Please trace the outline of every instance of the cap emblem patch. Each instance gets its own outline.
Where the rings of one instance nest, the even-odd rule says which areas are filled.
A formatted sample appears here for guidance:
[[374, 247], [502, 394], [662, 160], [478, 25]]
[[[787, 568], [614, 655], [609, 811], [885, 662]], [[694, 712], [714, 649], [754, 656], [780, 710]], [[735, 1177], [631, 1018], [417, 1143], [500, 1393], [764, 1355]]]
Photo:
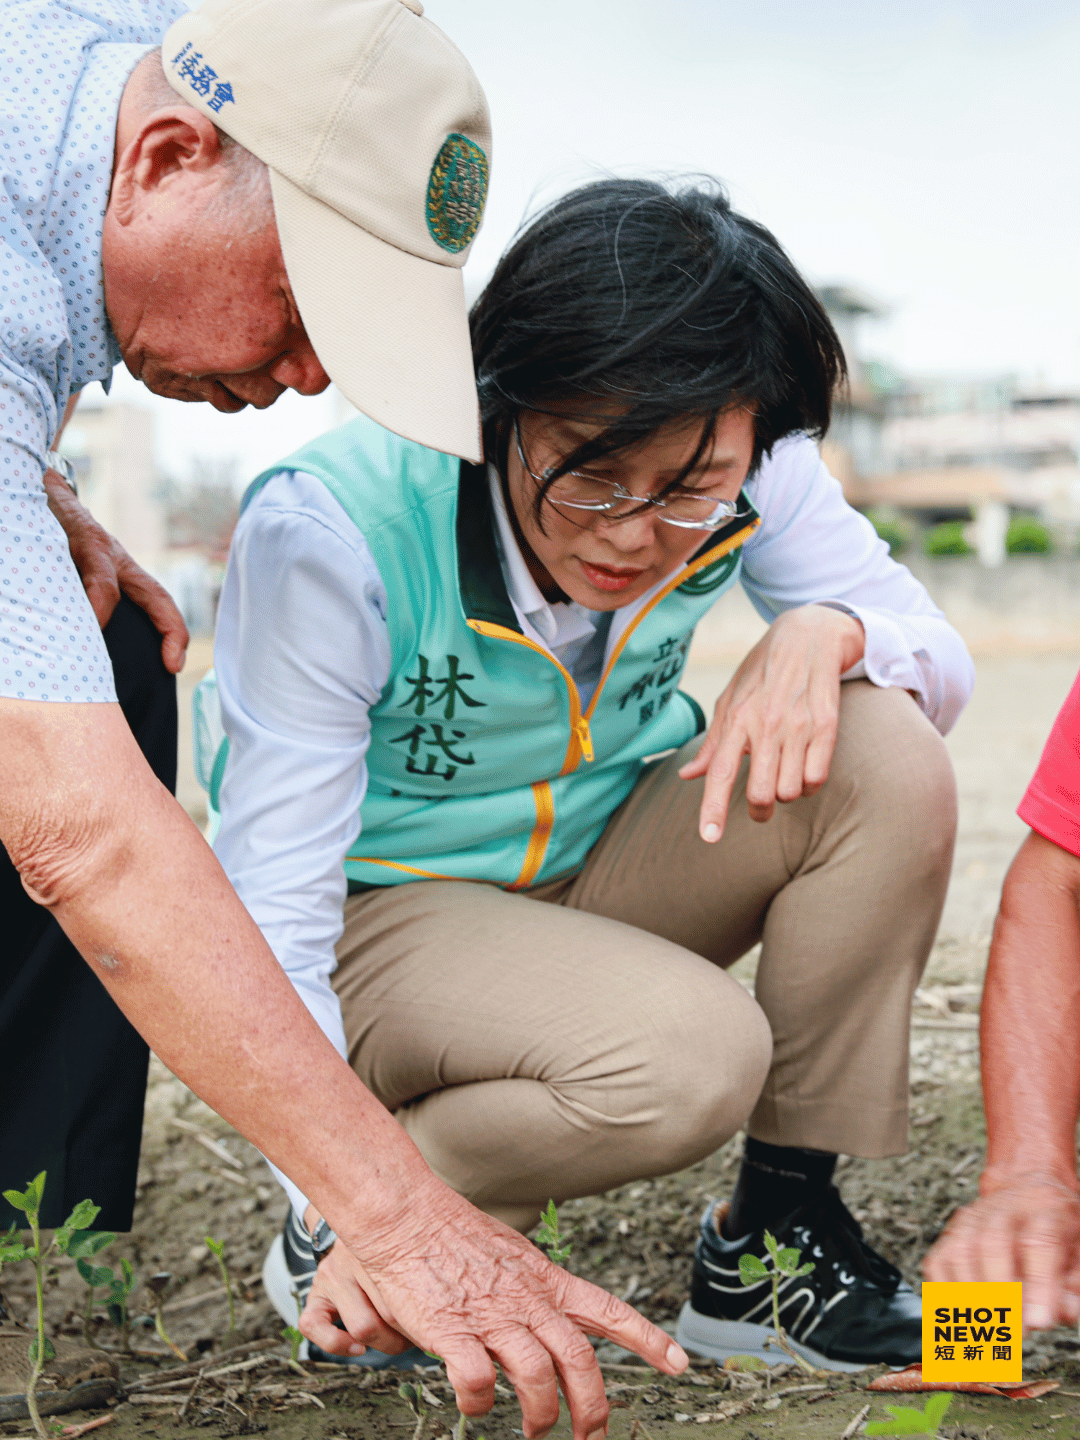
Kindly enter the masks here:
[[440, 149], [431, 170], [427, 189], [426, 214], [428, 229], [438, 245], [449, 252], [458, 253], [467, 247], [474, 237], [481, 222], [488, 184], [488, 161], [483, 149], [467, 137], [456, 132], [450, 134]]

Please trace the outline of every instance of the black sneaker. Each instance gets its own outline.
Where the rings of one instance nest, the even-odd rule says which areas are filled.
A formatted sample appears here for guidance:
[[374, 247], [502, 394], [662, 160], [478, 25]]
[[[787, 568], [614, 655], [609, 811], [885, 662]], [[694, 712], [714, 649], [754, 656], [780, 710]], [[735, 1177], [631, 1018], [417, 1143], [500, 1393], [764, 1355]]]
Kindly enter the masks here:
[[[310, 1238], [291, 1208], [281, 1232], [273, 1241], [263, 1266], [262, 1277], [265, 1293], [279, 1315], [290, 1325], [295, 1326], [307, 1299], [317, 1268]], [[383, 1368], [410, 1370], [418, 1366], [429, 1368], [438, 1366], [440, 1362], [416, 1346], [394, 1355], [378, 1351], [369, 1346], [361, 1356], [343, 1356], [329, 1353], [305, 1339], [300, 1347], [300, 1358], [377, 1369]]]
[[[878, 1364], [904, 1366], [921, 1360], [921, 1302], [896, 1268], [870, 1248], [834, 1186], [829, 1186], [822, 1196], [768, 1227], [782, 1247], [796, 1247], [816, 1267], [809, 1275], [784, 1281], [779, 1290], [780, 1321], [795, 1349], [815, 1365], [830, 1370], [855, 1370]], [[729, 1242], [717, 1231], [712, 1204], [703, 1217], [694, 1262], [690, 1300], [684, 1305], [677, 1327], [677, 1340], [686, 1350], [722, 1361], [732, 1355], [752, 1354], [777, 1364], [783, 1355], [774, 1344], [766, 1348], [764, 1341], [772, 1332], [771, 1278], [749, 1287], [740, 1283], [739, 1260], [743, 1254], [766, 1257], [762, 1230]]]

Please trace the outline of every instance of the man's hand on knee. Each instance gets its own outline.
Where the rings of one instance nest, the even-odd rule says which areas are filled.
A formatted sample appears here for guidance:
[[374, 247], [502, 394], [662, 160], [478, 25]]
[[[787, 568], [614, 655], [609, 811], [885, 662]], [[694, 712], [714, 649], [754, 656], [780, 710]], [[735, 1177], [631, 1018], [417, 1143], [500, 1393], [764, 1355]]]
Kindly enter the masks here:
[[183, 617], [163, 586], [137, 564], [120, 543], [106, 531], [81, 504], [66, 482], [55, 471], [45, 470], [44, 481], [50, 508], [65, 531], [71, 555], [99, 624], [104, 630], [123, 593], [145, 611], [162, 637], [162, 657], [165, 668], [175, 675], [183, 668], [189, 636]]
[[702, 838], [711, 844], [721, 838], [743, 755], [751, 756], [746, 792], [750, 816], [761, 823], [771, 818], [776, 801], [787, 802], [815, 792], [827, 779], [837, 733], [840, 677], [863, 656], [865, 636], [859, 620], [831, 607], [811, 604], [783, 613], [745, 658], [716, 704], [712, 723], [696, 757], [678, 772], [684, 780], [706, 776], [699, 826]]
[[[493, 1406], [496, 1360], [519, 1395], [526, 1438], [545, 1435], [558, 1419], [560, 1384], [572, 1415], [575, 1440], [598, 1440], [606, 1431], [609, 1410], [602, 1379], [588, 1335], [599, 1336], [627, 1347], [661, 1371], [680, 1374], [688, 1362], [682, 1349], [624, 1302], [553, 1264], [523, 1236], [481, 1212], [437, 1180], [398, 1229], [360, 1237], [363, 1259], [346, 1258], [342, 1236], [320, 1268], [300, 1329], [323, 1348], [347, 1354], [347, 1337], [331, 1323], [335, 1312], [361, 1342], [399, 1353], [403, 1337], [442, 1358], [463, 1414], [484, 1415]], [[377, 1330], [371, 1312], [375, 1310], [384, 1329]]]
[[1015, 1182], [998, 1189], [956, 1212], [923, 1263], [925, 1278], [934, 1281], [1022, 1281], [1025, 1330], [1044, 1329], [1062, 1323], [1075, 1324], [1080, 1317], [1080, 1199], [1075, 1190], [1054, 1180], [1018, 1176]]

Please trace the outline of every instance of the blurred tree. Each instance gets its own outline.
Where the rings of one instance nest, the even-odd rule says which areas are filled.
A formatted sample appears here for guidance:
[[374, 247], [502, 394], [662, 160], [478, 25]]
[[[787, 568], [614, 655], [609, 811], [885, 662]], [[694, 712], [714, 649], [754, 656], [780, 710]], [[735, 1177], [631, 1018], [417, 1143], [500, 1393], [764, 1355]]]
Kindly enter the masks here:
[[224, 562], [238, 517], [239, 508], [237, 463], [235, 459], [214, 459], [197, 456], [192, 463], [189, 479], [185, 484], [166, 479], [161, 488], [161, 495], [166, 507], [167, 543], [172, 547], [197, 550], [212, 561]]
[[871, 522], [878, 536], [888, 544], [891, 557], [896, 558], [907, 550], [911, 542], [911, 532], [909, 527], [897, 517], [886, 512], [872, 510], [867, 512], [867, 517]]
[[944, 522], [931, 527], [926, 534], [923, 547], [929, 556], [967, 556], [976, 553], [965, 537], [963, 522], [957, 520]]
[[1014, 516], [1009, 525], [1005, 540], [1005, 546], [1007, 554], [1049, 554], [1053, 549], [1052, 537], [1046, 526], [1034, 516], [1026, 515]]

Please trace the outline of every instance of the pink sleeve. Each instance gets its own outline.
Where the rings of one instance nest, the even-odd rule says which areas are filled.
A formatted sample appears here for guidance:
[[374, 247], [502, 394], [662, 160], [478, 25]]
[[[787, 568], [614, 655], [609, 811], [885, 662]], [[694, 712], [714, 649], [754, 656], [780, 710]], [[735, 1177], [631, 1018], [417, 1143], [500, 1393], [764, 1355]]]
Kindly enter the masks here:
[[1056, 719], [1035, 774], [1018, 809], [1019, 817], [1034, 830], [1063, 849], [1080, 857], [1080, 677], [1079, 675]]

